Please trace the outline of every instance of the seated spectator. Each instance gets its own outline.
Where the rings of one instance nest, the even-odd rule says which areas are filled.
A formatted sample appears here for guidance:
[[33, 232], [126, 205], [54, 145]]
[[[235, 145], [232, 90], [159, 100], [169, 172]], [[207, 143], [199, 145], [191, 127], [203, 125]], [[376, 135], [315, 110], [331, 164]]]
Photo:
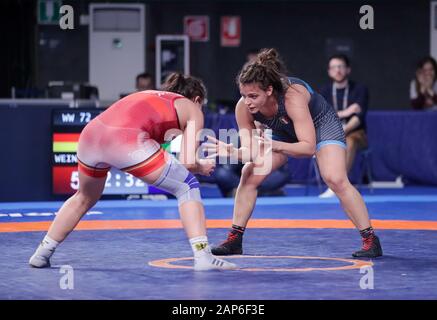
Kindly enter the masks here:
[[[347, 173], [352, 167], [357, 151], [367, 147], [366, 123], [366, 116], [368, 105], [369, 96], [367, 87], [363, 85], [350, 80], [349, 77], [351, 72], [350, 61], [346, 55], [339, 54], [331, 57], [328, 61], [328, 72], [331, 82], [321, 88], [320, 92], [324, 97], [335, 109], [339, 117], [342, 121], [346, 137], [347, 148], [346, 155], [346, 159]], [[319, 196], [323, 198], [335, 196], [333, 191], [329, 189]]]
[[255, 48], [253, 48], [249, 50], [246, 53], [246, 62], [251, 62], [256, 59], [257, 56], [260, 50]]
[[142, 73], [136, 76], [136, 90], [139, 91], [150, 90], [154, 90], [155, 88], [152, 76], [148, 73]]
[[[243, 164], [224, 164], [217, 166], [213, 174], [215, 181], [224, 197], [234, 197], [240, 180]], [[282, 196], [286, 193], [281, 189], [289, 182], [290, 176], [287, 163], [285, 165], [271, 174], [263, 181], [258, 190], [259, 191], [258, 196]]]
[[[155, 90], [155, 88], [152, 75], [146, 72], [139, 74], [136, 77], [135, 82], [135, 86], [136, 92], [140, 91], [149, 90]], [[119, 94], [120, 98], [120, 99], [125, 97], [134, 92], [124, 92]]]
[[410, 99], [412, 107], [417, 110], [437, 110], [437, 83], [436, 79], [437, 71], [437, 64], [435, 60], [431, 57], [426, 57], [419, 61], [416, 71], [415, 79], [411, 81], [410, 88]]

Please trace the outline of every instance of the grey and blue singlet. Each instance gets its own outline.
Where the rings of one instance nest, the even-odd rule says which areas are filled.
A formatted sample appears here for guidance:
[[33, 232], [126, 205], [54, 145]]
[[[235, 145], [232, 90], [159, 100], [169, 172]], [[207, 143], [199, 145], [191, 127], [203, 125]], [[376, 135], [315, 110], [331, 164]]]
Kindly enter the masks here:
[[[311, 96], [309, 103], [309, 109], [314, 125], [316, 133], [316, 149], [318, 152], [322, 146], [334, 144], [346, 148], [345, 134], [341, 123], [333, 107], [318, 93], [313, 90], [304, 80], [292, 77], [288, 77], [289, 84], [299, 84], [304, 86], [309, 92]], [[253, 115], [254, 119], [272, 130], [272, 139], [290, 143], [299, 142], [294, 129], [293, 122], [289, 117], [286, 111], [284, 97], [283, 95], [278, 98], [278, 110], [273, 118], [267, 118], [259, 112]]]

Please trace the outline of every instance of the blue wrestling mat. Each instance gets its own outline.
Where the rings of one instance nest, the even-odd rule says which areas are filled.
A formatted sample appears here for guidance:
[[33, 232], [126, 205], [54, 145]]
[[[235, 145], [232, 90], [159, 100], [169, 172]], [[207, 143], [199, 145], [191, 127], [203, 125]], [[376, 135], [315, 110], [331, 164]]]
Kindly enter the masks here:
[[[359, 234], [348, 221], [336, 199], [320, 199], [313, 197], [260, 198], [244, 238], [244, 255], [227, 258], [239, 265], [240, 270], [224, 271], [193, 272], [190, 247], [183, 230], [179, 225], [176, 201], [101, 201], [84, 218], [77, 228], [57, 250], [52, 259], [52, 267], [48, 269], [33, 269], [28, 266], [27, 261], [43, 236], [61, 203], [52, 202], [30, 203], [0, 203], [0, 299], [133, 299], [162, 300], [221, 300], [360, 299], [437, 299], [437, 257], [435, 253], [437, 244], [437, 195], [366, 195], [365, 200], [384, 250], [384, 256], [373, 260], [353, 259], [350, 254], [361, 246]], [[233, 204], [232, 199], [206, 199], [205, 205], [208, 222], [208, 235], [211, 245], [223, 241], [231, 221]]]

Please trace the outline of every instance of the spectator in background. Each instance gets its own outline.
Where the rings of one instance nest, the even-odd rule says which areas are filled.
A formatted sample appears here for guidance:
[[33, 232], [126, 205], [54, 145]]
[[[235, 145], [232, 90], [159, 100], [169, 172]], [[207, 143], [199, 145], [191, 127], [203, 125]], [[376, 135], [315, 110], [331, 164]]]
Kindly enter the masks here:
[[[146, 72], [137, 75], [135, 81], [135, 86], [136, 92], [140, 91], [149, 90], [155, 90], [155, 88], [152, 75]], [[123, 92], [119, 94], [120, 99], [125, 97], [134, 92]]]
[[410, 88], [410, 99], [412, 107], [417, 110], [437, 110], [437, 84], [436, 80], [437, 70], [437, 64], [434, 58], [429, 56], [424, 58], [420, 60], [417, 66], [415, 77], [415, 79], [411, 81]]
[[152, 76], [148, 73], [142, 73], [136, 76], [136, 90], [139, 91], [150, 90], [154, 90], [155, 88]]
[[[346, 55], [338, 54], [330, 57], [328, 61], [328, 72], [331, 82], [321, 88], [320, 92], [324, 97], [334, 108], [343, 124], [343, 128], [345, 132], [347, 148], [346, 155], [346, 161], [347, 173], [352, 167], [357, 151], [367, 147], [366, 122], [366, 115], [368, 107], [369, 96], [367, 87], [350, 80], [349, 78], [351, 71], [350, 60]], [[336, 196], [330, 188], [319, 196], [324, 198]]]
[[[240, 163], [238, 164], [231, 164], [217, 165], [215, 170], [212, 175], [214, 177], [223, 197], [234, 197], [240, 181], [241, 171], [244, 165]], [[269, 175], [260, 185], [258, 191], [258, 196], [284, 196], [285, 192], [281, 189], [290, 181], [290, 172], [288, 168], [288, 162], [280, 168]]]
[[246, 54], [246, 62], [251, 62], [256, 59], [257, 56], [260, 50], [258, 49], [253, 48], [253, 49], [248, 50]]

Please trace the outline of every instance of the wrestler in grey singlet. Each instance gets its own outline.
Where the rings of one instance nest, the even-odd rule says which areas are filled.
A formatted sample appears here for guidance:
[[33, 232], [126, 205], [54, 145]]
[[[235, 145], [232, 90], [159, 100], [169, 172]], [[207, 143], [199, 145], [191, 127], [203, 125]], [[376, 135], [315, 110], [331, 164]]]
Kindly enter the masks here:
[[[327, 103], [323, 96], [313, 90], [304, 80], [292, 77], [288, 77], [289, 84], [299, 84], [304, 86], [309, 92], [311, 96], [309, 103], [309, 109], [314, 125], [316, 132], [316, 136], [317, 152], [323, 145], [336, 144], [346, 148], [345, 135], [340, 121], [333, 107]], [[291, 143], [298, 142], [292, 121], [288, 116], [285, 108], [284, 95], [281, 95], [278, 100], [278, 111], [273, 118], [267, 118], [259, 112], [253, 115], [254, 119], [263, 124], [268, 128], [272, 129], [273, 139]]]

